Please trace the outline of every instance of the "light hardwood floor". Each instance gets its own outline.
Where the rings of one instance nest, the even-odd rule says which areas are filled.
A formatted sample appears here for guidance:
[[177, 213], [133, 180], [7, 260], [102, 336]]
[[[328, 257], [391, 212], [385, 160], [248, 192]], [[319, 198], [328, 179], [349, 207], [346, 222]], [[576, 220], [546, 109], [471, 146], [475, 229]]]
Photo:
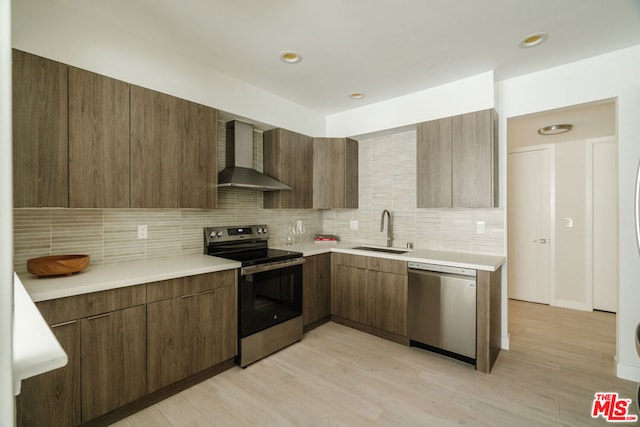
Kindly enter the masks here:
[[[303, 340], [243, 370], [236, 367], [125, 419], [114, 425], [120, 427], [153, 426], [209, 426], [264, 425], [268, 426], [333, 425], [443, 426], [464, 424], [474, 426], [565, 426], [608, 425], [603, 419], [591, 419], [590, 414], [595, 392], [615, 391], [625, 398], [634, 398], [637, 384], [616, 378], [614, 366], [615, 340], [615, 318], [613, 314], [598, 312], [588, 313], [510, 300], [509, 306], [511, 351], [502, 351], [491, 374], [478, 373], [469, 365], [418, 349], [407, 347], [333, 323], [328, 323], [306, 334]], [[631, 412], [637, 414], [634, 400]]]

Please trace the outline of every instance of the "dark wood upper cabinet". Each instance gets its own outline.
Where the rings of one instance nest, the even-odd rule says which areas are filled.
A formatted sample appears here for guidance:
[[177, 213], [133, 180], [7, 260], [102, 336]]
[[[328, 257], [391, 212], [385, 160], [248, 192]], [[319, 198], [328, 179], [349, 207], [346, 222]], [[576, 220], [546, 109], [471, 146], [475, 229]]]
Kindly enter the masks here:
[[451, 128], [452, 118], [446, 118], [440, 120], [418, 123], [417, 128], [417, 207], [430, 207], [434, 208], [451, 207], [452, 203], [451, 182]]
[[68, 207], [68, 66], [60, 63], [14, 49], [13, 54], [13, 163], [14, 189], [14, 207]]
[[217, 199], [217, 110], [161, 93], [131, 85], [131, 208], [215, 208]]
[[126, 208], [130, 206], [129, 168], [129, 85], [124, 82], [70, 66], [69, 73], [69, 208]]
[[313, 138], [308, 136], [278, 128], [263, 132], [264, 173], [291, 187], [293, 191], [276, 191], [264, 193], [264, 208], [313, 208]]
[[495, 110], [490, 109], [452, 117], [452, 207], [468, 207], [473, 208], [496, 207], [498, 202], [498, 145], [497, 114]]
[[178, 198], [179, 133], [177, 117], [178, 99], [174, 97], [144, 88], [132, 85], [130, 89], [131, 97], [131, 208], [178, 208]]
[[358, 208], [358, 142], [348, 138], [313, 138], [313, 208], [318, 209], [347, 208]]
[[424, 208], [481, 208], [496, 207], [498, 202], [498, 193], [497, 189], [498, 177], [497, 113], [491, 109], [446, 118], [417, 124], [417, 208]]
[[181, 157], [180, 161], [179, 188], [179, 208], [191, 208], [212, 209], [217, 207], [217, 110], [203, 105], [187, 101], [181, 100], [178, 102], [179, 112], [178, 119], [181, 123], [180, 128], [183, 132], [183, 138], [180, 145]]

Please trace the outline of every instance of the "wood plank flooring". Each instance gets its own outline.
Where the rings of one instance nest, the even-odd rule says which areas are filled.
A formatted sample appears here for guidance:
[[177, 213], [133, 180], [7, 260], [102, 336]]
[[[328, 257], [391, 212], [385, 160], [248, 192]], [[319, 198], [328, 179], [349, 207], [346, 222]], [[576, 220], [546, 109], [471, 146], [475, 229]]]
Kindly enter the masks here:
[[[306, 334], [303, 340], [243, 370], [236, 367], [127, 418], [114, 425], [118, 427], [152, 426], [157, 427], [258, 425], [263, 426], [374, 426], [444, 426], [464, 424], [474, 426], [567, 426], [608, 425], [602, 418], [592, 420], [590, 413], [595, 392], [615, 391], [625, 398], [634, 398], [637, 384], [614, 377], [615, 315], [601, 312], [583, 312], [515, 301], [509, 301], [511, 350], [501, 352], [492, 373], [488, 375], [476, 371], [469, 365], [418, 349], [407, 347], [333, 323], [328, 323]], [[631, 413], [638, 414], [634, 399]]]

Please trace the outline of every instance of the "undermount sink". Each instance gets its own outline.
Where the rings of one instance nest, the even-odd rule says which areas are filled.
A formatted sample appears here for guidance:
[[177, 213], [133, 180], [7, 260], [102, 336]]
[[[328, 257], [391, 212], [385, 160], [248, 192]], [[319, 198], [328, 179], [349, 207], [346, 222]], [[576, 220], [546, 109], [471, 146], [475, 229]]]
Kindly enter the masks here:
[[409, 252], [409, 250], [396, 248], [383, 247], [369, 246], [358, 246], [351, 249], [360, 250], [364, 250], [380, 252], [395, 254], [403, 254]]

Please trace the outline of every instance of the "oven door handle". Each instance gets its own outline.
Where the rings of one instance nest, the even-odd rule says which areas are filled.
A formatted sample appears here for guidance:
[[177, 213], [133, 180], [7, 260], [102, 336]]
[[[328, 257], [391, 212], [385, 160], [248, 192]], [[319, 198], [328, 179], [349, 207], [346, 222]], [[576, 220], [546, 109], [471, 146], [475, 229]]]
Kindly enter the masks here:
[[261, 265], [251, 266], [241, 268], [240, 274], [243, 276], [279, 269], [290, 267], [303, 264], [305, 262], [304, 258], [300, 258], [289, 261], [280, 262]]

